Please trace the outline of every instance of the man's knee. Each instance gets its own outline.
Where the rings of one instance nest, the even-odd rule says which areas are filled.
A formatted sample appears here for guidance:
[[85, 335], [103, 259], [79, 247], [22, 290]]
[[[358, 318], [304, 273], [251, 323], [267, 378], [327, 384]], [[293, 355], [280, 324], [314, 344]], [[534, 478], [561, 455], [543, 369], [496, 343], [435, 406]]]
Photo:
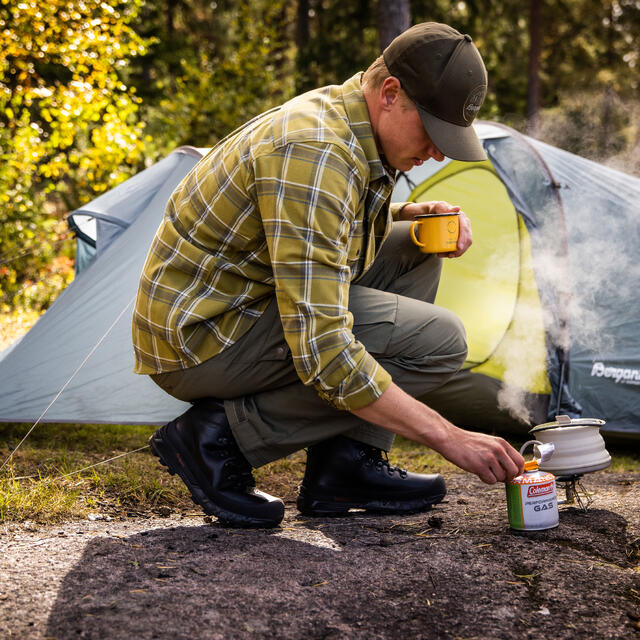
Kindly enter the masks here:
[[427, 369], [435, 367], [443, 371], [457, 371], [464, 364], [467, 354], [466, 332], [460, 319], [452, 312], [444, 308], [404, 299], [399, 306], [397, 321], [389, 355], [394, 358], [393, 351], [398, 358], [413, 361], [416, 366]]
[[446, 309], [442, 309], [438, 317], [438, 330], [443, 337], [441, 344], [442, 346], [442, 356], [449, 359], [452, 368], [457, 371], [461, 368], [465, 361], [468, 353], [468, 347], [466, 337], [466, 332], [463, 323], [457, 315]]

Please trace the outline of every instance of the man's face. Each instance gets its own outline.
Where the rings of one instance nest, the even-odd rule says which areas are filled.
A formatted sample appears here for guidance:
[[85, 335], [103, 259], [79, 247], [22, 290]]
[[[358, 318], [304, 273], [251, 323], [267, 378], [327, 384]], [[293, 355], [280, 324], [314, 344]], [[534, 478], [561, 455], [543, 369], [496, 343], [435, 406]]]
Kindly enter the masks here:
[[430, 158], [440, 161], [444, 160], [444, 156], [431, 140], [424, 127], [416, 107], [401, 91], [389, 91], [383, 94], [383, 106], [376, 131], [376, 140], [379, 152], [384, 155], [387, 163], [397, 170], [408, 171], [415, 166], [418, 166]]

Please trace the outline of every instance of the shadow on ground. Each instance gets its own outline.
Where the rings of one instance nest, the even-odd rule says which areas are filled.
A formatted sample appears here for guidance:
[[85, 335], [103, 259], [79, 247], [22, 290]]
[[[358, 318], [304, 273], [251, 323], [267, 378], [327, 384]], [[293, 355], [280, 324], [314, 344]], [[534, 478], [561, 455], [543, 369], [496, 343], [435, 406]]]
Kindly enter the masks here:
[[638, 506], [630, 489], [636, 482], [609, 474], [595, 505], [587, 514], [573, 508], [563, 509], [559, 528], [524, 536], [514, 534], [507, 528], [503, 489], [488, 489], [467, 476], [450, 480], [448, 502], [429, 513], [402, 517], [371, 517], [360, 514], [338, 520], [303, 519], [290, 507], [281, 530], [225, 530], [217, 525], [183, 526], [149, 530], [127, 536], [93, 538], [62, 582], [46, 623], [45, 638], [176, 638], [281, 638], [434, 638], [637, 638], [640, 589], [636, 565], [637, 539], [630, 532], [625, 513]]

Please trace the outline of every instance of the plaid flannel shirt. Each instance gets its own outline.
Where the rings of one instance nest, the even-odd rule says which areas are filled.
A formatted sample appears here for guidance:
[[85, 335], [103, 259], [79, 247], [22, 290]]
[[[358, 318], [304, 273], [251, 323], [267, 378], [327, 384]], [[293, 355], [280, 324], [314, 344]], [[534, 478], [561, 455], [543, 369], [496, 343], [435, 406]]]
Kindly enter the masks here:
[[349, 286], [370, 267], [401, 205], [388, 206], [394, 182], [378, 154], [361, 85], [361, 73], [342, 84], [308, 92], [252, 120], [217, 144], [191, 171], [173, 193], [143, 268], [133, 319], [133, 339], [137, 373], [151, 374], [195, 366], [228, 348], [253, 326], [275, 293], [285, 335], [297, 373], [305, 385], [314, 385], [320, 396], [341, 409], [357, 409], [377, 399], [390, 384], [390, 376], [352, 334], [353, 318], [348, 310]]

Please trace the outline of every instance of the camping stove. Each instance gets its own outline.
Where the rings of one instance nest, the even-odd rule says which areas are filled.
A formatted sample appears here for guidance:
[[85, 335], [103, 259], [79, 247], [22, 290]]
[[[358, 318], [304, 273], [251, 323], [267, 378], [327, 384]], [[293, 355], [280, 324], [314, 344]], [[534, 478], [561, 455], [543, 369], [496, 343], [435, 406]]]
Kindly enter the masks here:
[[585, 513], [593, 501], [592, 495], [586, 490], [582, 484], [582, 475], [556, 476], [556, 484], [559, 489], [564, 489], [566, 497], [564, 500], [558, 500], [558, 505], [577, 505]]
[[541, 462], [540, 469], [556, 475], [556, 485], [565, 490], [566, 499], [557, 503], [561, 505], [576, 505], [583, 511], [587, 511], [592, 502], [591, 494], [583, 487], [582, 478], [585, 474], [604, 469], [611, 464], [611, 458], [605, 447], [605, 443], [599, 431], [600, 427], [605, 424], [603, 420], [588, 418], [573, 419], [565, 415], [556, 416], [556, 421], [539, 425], [529, 431], [539, 444], [553, 444], [555, 448], [553, 455], [547, 460]]

